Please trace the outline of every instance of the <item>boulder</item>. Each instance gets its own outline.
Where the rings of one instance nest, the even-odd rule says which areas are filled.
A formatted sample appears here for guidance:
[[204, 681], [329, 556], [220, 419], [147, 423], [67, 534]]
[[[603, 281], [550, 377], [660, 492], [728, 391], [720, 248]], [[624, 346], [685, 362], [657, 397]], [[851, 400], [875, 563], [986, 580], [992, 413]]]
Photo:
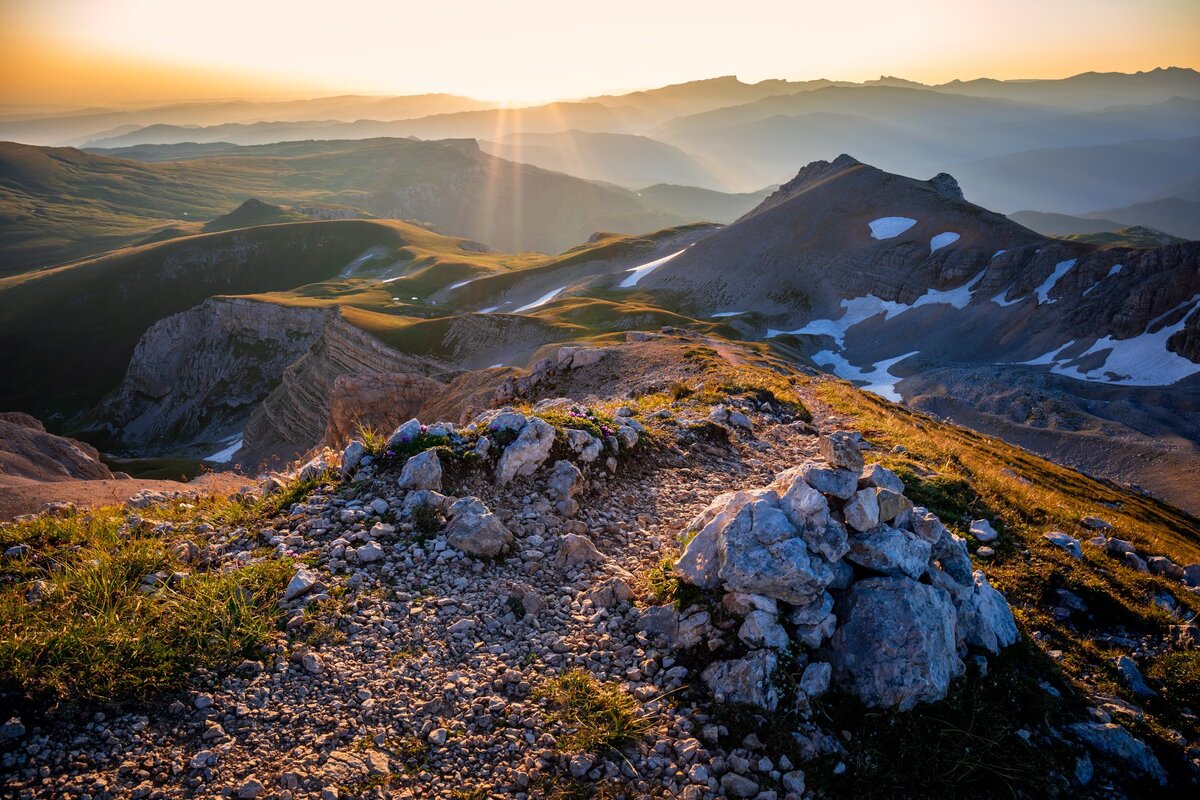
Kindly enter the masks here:
[[797, 529], [811, 551], [819, 554], [830, 562], [841, 559], [848, 550], [849, 545], [845, 529], [840, 523], [832, 519], [826, 498], [805, 481], [800, 471], [793, 469], [780, 474], [770, 486], [780, 495], [779, 507]]
[[1163, 556], [1154, 556], [1146, 559], [1147, 565], [1152, 574], [1159, 575], [1172, 580], [1183, 580], [1185, 577], [1185, 570], [1170, 559]]
[[871, 464], [865, 468], [858, 483], [859, 488], [873, 487], [892, 491], [903, 495], [905, 488], [903, 482], [894, 472], [878, 464]]
[[442, 486], [442, 477], [443, 471], [437, 450], [429, 449], [407, 459], [397, 483], [401, 489], [441, 491]]
[[620, 605], [632, 603], [635, 596], [632, 588], [627, 581], [619, 577], [610, 577], [583, 594], [582, 599], [590, 601], [595, 608], [613, 608]]
[[1135, 774], [1148, 778], [1162, 786], [1166, 786], [1168, 779], [1166, 771], [1148, 746], [1128, 733], [1123, 727], [1114, 723], [1086, 722], [1067, 725], [1067, 730], [1080, 741], [1107, 758], [1122, 762]]
[[850, 540], [850, 548], [847, 558], [851, 562], [883, 574], [895, 576], [904, 575], [916, 580], [927, 571], [932, 549], [930, 545], [914, 533], [881, 525], [867, 532], [854, 535]]
[[567, 429], [566, 433], [569, 449], [578, 456], [581, 462], [590, 463], [596, 460], [603, 451], [603, 441], [585, 431], [576, 429]]
[[1077, 560], [1082, 559], [1082, 550], [1079, 540], [1064, 533], [1059, 531], [1053, 531], [1043, 534], [1043, 538], [1052, 544], [1068, 552]]
[[825, 559], [810, 553], [803, 538], [784, 513], [769, 500], [761, 499], [747, 503], [721, 531], [717, 542], [718, 576], [727, 589], [761, 595], [797, 605], [805, 605], [814, 597], [820, 595], [834, 577]]
[[554, 427], [540, 418], [534, 417], [529, 419], [521, 429], [517, 437], [504, 451], [497, 466], [497, 482], [503, 485], [511, 481], [514, 477], [532, 474], [546, 460], [554, 443], [555, 433]]
[[402, 447], [415, 441], [422, 433], [422, 425], [418, 419], [413, 418], [397, 427], [389, 437], [387, 444], [389, 448], [397, 448]]
[[951, 599], [945, 590], [904, 578], [892, 577], [874, 577], [859, 581], [848, 590], [837, 605], [838, 626], [830, 645], [835, 679], [842, 688], [855, 694], [868, 706], [910, 709], [919, 702], [934, 702], [945, 696], [952, 679], [963, 672], [964, 667], [956, 652], [955, 612]]
[[1011, 609], [1002, 594], [992, 587], [984, 573], [978, 570], [973, 573], [973, 583], [960, 593], [950, 592], [957, 611], [957, 635], [967, 645], [982, 648], [994, 654], [1017, 641], [1019, 634]]
[[1141, 697], [1152, 697], [1158, 694], [1147, 684], [1135, 661], [1127, 655], [1122, 655], [1117, 659], [1116, 666], [1119, 674], [1126, 685], [1134, 695]]
[[1200, 586], [1200, 563], [1186, 565], [1183, 569], [1183, 580], [1185, 584], [1191, 587], [1195, 587]]
[[854, 495], [843, 507], [843, 512], [847, 526], [858, 531], [869, 531], [880, 523], [880, 511], [878, 501], [878, 490], [874, 488], [867, 488], [857, 491]]
[[295, 599], [308, 593], [316, 584], [318, 580], [318, 575], [311, 570], [301, 567], [295, 574], [286, 586], [283, 598], [285, 602]]
[[508, 549], [513, 541], [513, 535], [501, 521], [477, 497], [464, 497], [451, 505], [447, 511], [449, 522], [446, 529], [447, 544], [464, 553], [479, 558], [496, 558]]
[[806, 666], [796, 687], [808, 697], [818, 697], [825, 693], [830, 686], [832, 675], [832, 666], [824, 662], [812, 662]]
[[638, 615], [636, 623], [636, 629], [648, 635], [653, 640], [669, 644], [675, 641], [678, 637], [679, 613], [670, 603], [647, 608]]
[[581, 471], [569, 461], [559, 460], [554, 465], [547, 483], [547, 489], [553, 496], [562, 500], [571, 499], [581, 492], [584, 486], [584, 477]]
[[890, 522], [898, 526], [903, 519], [906, 525], [914, 504], [903, 495], [890, 489], [878, 489], [877, 493], [878, 517], [880, 522]]
[[738, 631], [738, 638], [753, 648], [766, 647], [778, 650], [787, 650], [789, 643], [788, 634], [778, 622], [775, 615], [763, 610], [756, 609], [749, 612]]
[[855, 483], [857, 487], [857, 479], [862, 473], [864, 464], [858, 437], [853, 433], [842, 431], [836, 431], [831, 433], [820, 436], [818, 440], [818, 449], [820, 454], [829, 465], [837, 469], [844, 469], [855, 473]]
[[361, 441], [353, 440], [343, 450], [340, 460], [340, 473], [343, 480], [350, 478], [356, 471], [363, 458], [367, 455], [367, 450], [365, 445]]
[[1114, 528], [1110, 523], [1103, 519], [1095, 516], [1085, 516], [1080, 521], [1081, 526], [1089, 530], [1104, 531], [1110, 531]]
[[799, 467], [800, 472], [804, 479], [811, 487], [824, 494], [845, 500], [849, 499], [856, 493], [859, 475], [855, 472], [850, 470], [831, 468], [813, 461], [809, 461]]
[[498, 409], [491, 409], [480, 414], [474, 419], [472, 424], [476, 427], [490, 433], [511, 432], [518, 432], [528, 423], [525, 415], [508, 407]]
[[734, 517], [747, 503], [764, 498], [778, 498], [772, 489], [756, 490], [726, 493], [718, 496], [685, 527], [683, 536], [692, 535], [675, 567], [675, 573], [686, 582], [704, 589], [715, 589], [719, 584], [717, 552], [719, 535]]
[[640, 436], [638, 431], [632, 425], [622, 425], [617, 428], [616, 435], [618, 441], [623, 450], [628, 450], [634, 448], [638, 443]]
[[568, 533], [560, 540], [557, 558], [562, 565], [574, 565], [592, 562], [597, 562], [606, 560], [604, 555], [599, 551], [591, 540], [585, 536], [572, 533]]
[[714, 662], [702, 672], [701, 678], [719, 703], [752, 705], [774, 712], [778, 705], [779, 694], [771, 679], [776, 668], [778, 659], [775, 653], [769, 650], [757, 650], [740, 659]]
[[369, 541], [358, 547], [355, 553], [357, 560], [361, 563], [370, 563], [384, 559], [384, 550], [377, 542]]

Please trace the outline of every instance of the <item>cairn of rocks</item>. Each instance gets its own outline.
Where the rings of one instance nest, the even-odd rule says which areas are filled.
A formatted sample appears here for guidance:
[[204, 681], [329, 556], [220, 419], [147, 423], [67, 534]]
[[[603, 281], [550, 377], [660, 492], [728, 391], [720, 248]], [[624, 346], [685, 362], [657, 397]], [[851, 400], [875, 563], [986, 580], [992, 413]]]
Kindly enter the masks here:
[[[902, 480], [879, 464], [865, 468], [858, 435], [836, 431], [818, 439], [822, 461], [812, 460], [778, 474], [768, 487], [720, 495], [684, 529], [685, 548], [674, 569], [679, 579], [701, 590], [708, 600], [677, 611], [671, 604], [650, 608], [641, 615], [640, 627], [678, 649], [695, 649], [717, 656], [702, 673], [703, 681], [719, 701], [748, 704], [772, 711], [785, 706], [802, 711], [833, 682], [871, 706], [903, 709], [944, 698], [952, 680], [964, 672], [964, 658], [971, 647], [995, 654], [1019, 638], [1009, 604], [980, 571], [973, 571], [964, 539], [949, 531], [934, 514], [905, 498]], [[785, 657], [799, 659], [804, 670], [791, 696], [785, 696], [775, 674]]]

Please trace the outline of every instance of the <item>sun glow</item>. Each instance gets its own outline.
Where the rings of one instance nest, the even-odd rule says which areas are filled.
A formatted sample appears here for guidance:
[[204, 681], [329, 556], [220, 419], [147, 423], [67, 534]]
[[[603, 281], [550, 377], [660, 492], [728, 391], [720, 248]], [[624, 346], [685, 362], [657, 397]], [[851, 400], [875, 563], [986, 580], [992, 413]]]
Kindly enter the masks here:
[[449, 92], [517, 105], [630, 90], [722, 74], [737, 74], [744, 80], [833, 78], [861, 80], [887, 73], [932, 83], [984, 75], [997, 78], [1060, 77], [1090, 69], [1132, 71], [1165, 65], [1200, 67], [1195, 35], [1200, 28], [1200, 4], [1167, 0], [1136, 4], [1115, 0], [1088, 3], [1086, 35], [1080, 35], [1080, 13], [1075, 4], [1046, 4], [1036, 0], [1012, 0], [1003, 4], [966, 4], [944, 0], [914, 0], [908, 4], [871, 0], [838, 4], [776, 0], [751, 0], [714, 14], [697, 2], [612, 0], [601, 8], [556, 0], [524, 0], [503, 4], [473, 0], [425, 4], [379, 0], [344, 0], [335, 7], [305, 0], [211, 0], [203, 4], [130, 0], [42, 0], [38, 2], [0, 1], [0, 87], [5, 105], [146, 103], [167, 99], [248, 97], [277, 98], [343, 93], [390, 94]]

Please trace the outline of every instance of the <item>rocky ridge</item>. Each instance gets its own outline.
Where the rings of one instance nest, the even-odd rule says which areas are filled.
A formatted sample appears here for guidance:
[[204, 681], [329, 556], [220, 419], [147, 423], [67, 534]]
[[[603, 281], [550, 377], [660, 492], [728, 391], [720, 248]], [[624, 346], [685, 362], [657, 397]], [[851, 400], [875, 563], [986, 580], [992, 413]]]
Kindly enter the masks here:
[[[960, 647], [996, 652], [1017, 635], [1006, 603], [972, 567], [962, 539], [905, 500], [903, 482], [877, 464], [862, 464], [871, 443], [845, 430], [847, 421], [808, 394], [816, 429], [774, 400], [748, 393], [713, 407], [684, 403], [653, 410], [609, 398], [599, 407], [537, 393], [555, 386], [580, 387], [611, 370], [637, 386], [634, 355], [645, 349], [646, 364], [660, 366], [665, 333], [638, 335], [599, 354], [566, 353], [570, 368], [509, 389], [530, 405], [494, 408], [463, 424], [407, 421], [374, 453], [357, 441], [306, 464], [293, 479], [341, 475], [258, 526], [180, 531], [203, 559], [231, 566], [254, 559], [292, 557], [300, 560], [282, 596], [286, 629], [264, 655], [228, 673], [198, 675], [195, 687], [164, 708], [22, 720], [2, 767], [19, 797], [47, 792], [142, 797], [213, 795], [304, 797], [550, 796], [573, 787], [595, 787], [628, 797], [806, 797], [850, 762], [856, 746], [815, 712], [856, 696], [874, 704], [917, 708], [943, 694], [955, 674], [982, 672], [986, 662]], [[538, 687], [576, 668], [585, 670], [634, 697], [647, 728], [618, 750], [564, 750], [572, 729], [556, 717]], [[1032, 733], [1038, 748], [1078, 742], [1081, 768], [1055, 785], [1062, 791], [1125, 772], [1156, 782], [1165, 774], [1155, 755], [1124, 723], [1101, 710], [1051, 739]], [[707, 585], [712, 606], [657, 604], [645, 580], [679, 536], [694, 532], [679, 569]], [[730, 702], [758, 703], [759, 736], [734, 724]], [[898, 656], [877, 645], [880, 630], [913, 660], [914, 671], [897, 674]], [[687, 566], [709, 541], [715, 554], [711, 574]], [[135, 502], [139, 524], [153, 524], [156, 499]], [[787, 719], [786, 748], [769, 730]]]

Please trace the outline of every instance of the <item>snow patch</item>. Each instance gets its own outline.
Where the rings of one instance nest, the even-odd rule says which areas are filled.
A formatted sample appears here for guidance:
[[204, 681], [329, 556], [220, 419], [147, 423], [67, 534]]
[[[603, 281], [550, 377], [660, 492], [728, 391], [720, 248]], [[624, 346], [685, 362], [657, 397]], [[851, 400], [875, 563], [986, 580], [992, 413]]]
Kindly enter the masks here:
[[684, 252], [686, 248], [680, 250], [658, 259], [628, 270], [629, 276], [620, 282], [619, 288], [630, 288], [636, 286], [641, 279], [660, 266], [673, 259]]
[[222, 444], [227, 444], [228, 446], [201, 460], [218, 463], [227, 463], [232, 460], [235, 453], [243, 447], [243, 436], [240, 434], [235, 434], [221, 441]]
[[1008, 288], [1007, 288], [998, 294], [990, 299], [990, 301], [1000, 306], [1005, 307], [1021, 302], [1024, 298], [1017, 298], [1010, 300], [1007, 299]]
[[1071, 340], [1062, 346], [1043, 355], [1027, 361], [1017, 363], [1023, 365], [1048, 365], [1056, 363], [1058, 355], [1076, 343], [1076, 340]]
[[[1200, 308], [1200, 293], [1151, 321], [1142, 333], [1127, 339], [1118, 339], [1108, 336], [1099, 339], [1080, 355], [1073, 358], [1059, 359], [1056, 355], [1066, 347], [1028, 363], [1048, 363], [1053, 373], [1081, 380], [1129, 386], [1155, 386], [1170, 385], [1200, 371], [1200, 365], [1168, 349], [1167, 344], [1169, 339], [1184, 328], [1188, 321]], [[1082, 359], [1107, 352], [1101, 365], [1085, 371], [1077, 365]], [[1178, 321], [1151, 333], [1154, 327], [1164, 319], [1185, 309], [1188, 310]]]
[[862, 388], [894, 402], [901, 402], [902, 398], [895, 386], [902, 379], [889, 371], [890, 367], [899, 362], [918, 354], [918, 350], [860, 368], [849, 363], [841, 354], [826, 350], [816, 353], [812, 358], [815, 363], [829, 367], [838, 376], [851, 381], [865, 383]]
[[1039, 304], [1044, 303], [1050, 304], [1056, 301], [1048, 298], [1049, 293], [1057, 283], [1076, 263], [1076, 259], [1068, 259], [1057, 264], [1052, 272], [1047, 278], [1035, 291]]
[[1005, 249], [1001, 249], [997, 251], [991, 256], [993, 260], [1008, 251]]
[[929, 289], [925, 294], [915, 300], [910, 308], [914, 308], [926, 305], [942, 304], [949, 305], [957, 309], [963, 309], [970, 303], [974, 288], [985, 275], [982, 271], [967, 283], [954, 289], [944, 290]]
[[474, 281], [476, 278], [472, 278], [454, 283], [447, 287], [448, 290], [453, 290], [464, 286]]
[[540, 297], [534, 301], [516, 309], [513, 313], [520, 313], [534, 309], [544, 305], [554, 298], [567, 287], [563, 286], [550, 291]]
[[386, 254], [386, 249], [381, 246], [375, 246], [370, 248], [357, 258], [347, 264], [339, 274], [339, 277], [350, 277], [364, 264], [368, 261], [382, 256]]
[[814, 319], [799, 329], [788, 331], [768, 329], [766, 339], [781, 335], [827, 335], [835, 340], [839, 349], [844, 348], [844, 338], [848, 330], [858, 324], [882, 313], [886, 321], [919, 306], [945, 304], [961, 310], [969, 304], [974, 287], [983, 278], [984, 272], [980, 273], [963, 286], [948, 290], [930, 289], [911, 304], [882, 300], [874, 295], [842, 300], [840, 305], [847, 310], [839, 319]]
[[950, 245], [960, 239], [960, 234], [953, 232], [943, 232], [932, 237], [930, 241], [930, 246], [931, 254], [939, 249]]
[[719, 312], [709, 315], [713, 318], [722, 318], [735, 316], [748, 313], [744, 311], [727, 311], [725, 312]]
[[917, 221], [911, 218], [903, 217], [884, 217], [868, 222], [872, 238], [879, 240], [894, 238], [914, 226]]

